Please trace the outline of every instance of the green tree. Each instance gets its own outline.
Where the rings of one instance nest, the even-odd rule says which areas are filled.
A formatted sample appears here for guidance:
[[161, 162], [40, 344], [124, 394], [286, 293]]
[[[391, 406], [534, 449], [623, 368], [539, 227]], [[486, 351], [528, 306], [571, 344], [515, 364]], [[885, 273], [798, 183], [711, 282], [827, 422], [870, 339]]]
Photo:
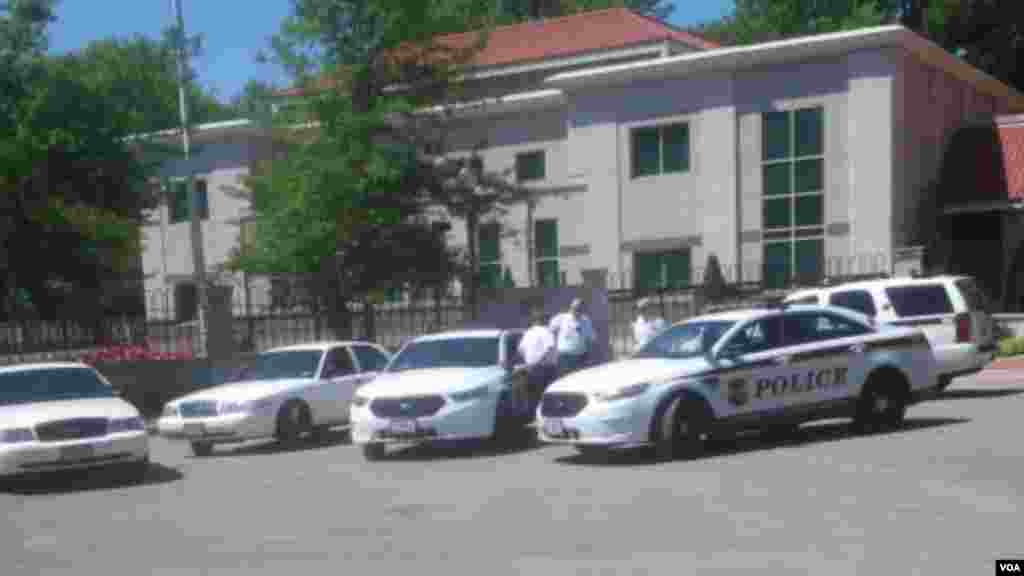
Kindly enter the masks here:
[[[75, 75], [94, 92], [107, 98], [110, 103], [108, 122], [114, 122], [127, 133], [146, 133], [175, 128], [180, 125], [176, 63], [172, 30], [168, 30], [162, 40], [154, 40], [140, 35], [124, 38], [113, 38], [94, 41], [81, 50], [56, 58], [57, 65], [66, 67], [69, 73]], [[229, 106], [219, 102], [214, 95], [191, 82], [188, 91], [191, 121], [195, 124], [225, 120], [234, 117], [235, 113]]]
[[493, 18], [489, 3], [478, 0], [450, 0], [428, 3], [344, 0], [292, 0], [292, 14], [272, 41], [273, 58], [291, 72], [301, 86], [315, 88], [312, 78], [332, 78], [330, 90], [310, 91], [305, 111], [315, 127], [297, 131], [287, 127], [276, 130], [275, 158], [259, 167], [246, 183], [256, 216], [253, 246], [235, 259], [238, 266], [251, 272], [288, 272], [313, 274], [328, 309], [328, 323], [338, 336], [350, 334], [351, 320], [347, 305], [350, 301], [372, 302], [373, 296], [389, 287], [428, 282], [444, 283], [442, 277], [457, 266], [444, 244], [444, 230], [429, 223], [422, 213], [432, 189], [441, 185], [430, 159], [421, 156], [418, 107], [442, 100], [457, 66], [473, 49], [454, 50], [433, 44], [436, 35], [458, 30], [468, 22], [483, 25]]
[[508, 23], [556, 17], [582, 12], [617, 7], [626, 7], [640, 14], [653, 17], [663, 21], [668, 19], [674, 9], [673, 3], [664, 0], [502, 0], [499, 4], [499, 22]]
[[736, 0], [734, 13], [718, 20], [697, 26], [695, 31], [708, 39], [724, 45], [742, 45], [878, 25], [891, 21], [897, 11], [891, 0], [835, 0], [824, 2], [813, 0]]

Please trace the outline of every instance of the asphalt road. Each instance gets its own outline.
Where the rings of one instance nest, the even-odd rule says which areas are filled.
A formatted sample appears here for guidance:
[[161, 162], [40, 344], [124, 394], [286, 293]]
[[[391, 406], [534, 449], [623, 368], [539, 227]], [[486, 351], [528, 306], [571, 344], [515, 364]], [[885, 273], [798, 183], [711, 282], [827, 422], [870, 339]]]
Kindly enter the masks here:
[[1024, 373], [992, 373], [956, 382], [946, 398], [911, 408], [905, 430], [867, 437], [850, 436], [844, 423], [810, 425], [799, 439], [771, 442], [748, 437], [696, 461], [656, 464], [640, 452], [603, 464], [583, 461], [565, 447], [529, 447], [498, 454], [473, 447], [406, 450], [383, 462], [367, 464], [341, 433], [318, 446], [286, 452], [266, 444], [224, 448], [208, 459], [191, 458], [185, 446], [154, 439], [152, 469], [144, 485], [125, 486], [105, 474], [65, 475], [41, 481], [6, 484], [0, 494], [2, 575], [95, 574], [109, 575], [288, 574], [632, 574], [749, 573], [844, 574], [992, 574], [996, 558], [1023, 557], [1024, 451]]

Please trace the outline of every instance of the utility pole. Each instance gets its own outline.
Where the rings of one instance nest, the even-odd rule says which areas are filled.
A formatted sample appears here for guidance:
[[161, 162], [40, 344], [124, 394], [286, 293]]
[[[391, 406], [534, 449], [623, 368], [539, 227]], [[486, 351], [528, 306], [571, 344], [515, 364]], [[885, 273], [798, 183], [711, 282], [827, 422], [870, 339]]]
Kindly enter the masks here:
[[186, 184], [190, 198], [191, 243], [193, 256], [194, 280], [196, 287], [198, 303], [197, 317], [198, 329], [198, 343], [194, 343], [193, 349], [197, 349], [196, 356], [206, 357], [207, 326], [206, 322], [208, 305], [205, 263], [201, 223], [200, 200], [192, 169], [189, 165], [190, 157], [190, 124], [187, 94], [188, 76], [188, 52], [181, 0], [172, 0], [176, 21], [177, 74], [183, 149], [186, 169]]

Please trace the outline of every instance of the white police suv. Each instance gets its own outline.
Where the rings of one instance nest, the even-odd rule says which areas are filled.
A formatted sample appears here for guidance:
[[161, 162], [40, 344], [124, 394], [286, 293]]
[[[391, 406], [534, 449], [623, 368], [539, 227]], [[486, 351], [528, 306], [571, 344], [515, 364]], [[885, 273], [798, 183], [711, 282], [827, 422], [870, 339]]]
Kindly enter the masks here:
[[660, 458], [699, 453], [708, 435], [747, 429], [791, 430], [810, 420], [851, 416], [858, 428], [869, 430], [901, 423], [908, 405], [934, 393], [938, 384], [934, 358], [926, 337], [916, 328], [892, 327], [874, 328], [864, 316], [845, 309], [823, 306], [786, 306], [771, 308], [738, 310], [702, 316], [672, 325], [628, 358], [576, 372], [555, 381], [547, 390], [537, 411], [540, 439], [547, 442], [573, 444], [583, 453], [603, 452], [609, 448], [654, 445]]

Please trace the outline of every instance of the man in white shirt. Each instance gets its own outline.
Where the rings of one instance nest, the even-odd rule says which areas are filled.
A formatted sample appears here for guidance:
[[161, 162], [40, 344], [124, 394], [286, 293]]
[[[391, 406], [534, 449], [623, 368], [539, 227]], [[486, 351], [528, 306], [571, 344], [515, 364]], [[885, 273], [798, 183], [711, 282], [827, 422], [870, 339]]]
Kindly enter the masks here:
[[558, 314], [554, 317], [549, 326], [555, 337], [558, 360], [558, 374], [559, 378], [582, 367], [587, 358], [592, 346], [597, 341], [590, 319], [584, 314], [584, 303], [581, 299], [577, 298], [572, 301], [569, 311]]
[[638, 314], [633, 326], [633, 331], [635, 343], [635, 350], [639, 349], [658, 333], [666, 328], [666, 323], [663, 318], [653, 313], [651, 303], [648, 298], [641, 298], [636, 305]]
[[524, 334], [519, 344], [519, 352], [525, 363], [528, 371], [527, 375], [531, 412], [536, 409], [545, 389], [554, 380], [556, 354], [554, 337], [544, 322], [543, 313], [537, 312], [531, 315], [531, 326]]

